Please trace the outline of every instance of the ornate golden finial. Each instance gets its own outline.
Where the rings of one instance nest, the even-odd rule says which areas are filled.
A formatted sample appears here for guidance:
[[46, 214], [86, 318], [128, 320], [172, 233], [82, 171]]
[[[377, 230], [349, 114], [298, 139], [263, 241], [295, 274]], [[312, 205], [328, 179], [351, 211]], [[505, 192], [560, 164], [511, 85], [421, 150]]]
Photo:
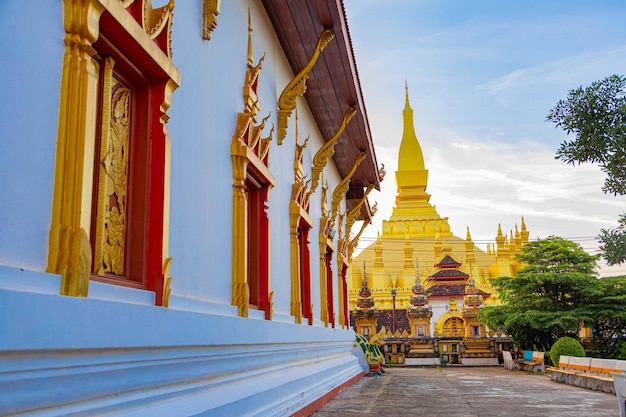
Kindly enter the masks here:
[[405, 97], [406, 95], [405, 102], [405, 106], [408, 107], [410, 106], [409, 101], [408, 83], [407, 79], [405, 79]]
[[415, 266], [417, 282], [419, 282], [419, 262], [417, 256], [415, 259]]
[[523, 216], [522, 215], [521, 228], [521, 234], [522, 244], [527, 243], [528, 243], [529, 233], [526, 227], [525, 221]]
[[344, 113], [343, 119], [334, 136], [330, 139], [318, 150], [313, 158], [312, 165], [312, 189], [314, 190], [317, 188], [319, 177], [327, 163], [327, 160], [335, 153], [335, 145], [347, 125], [357, 112], [356, 107], [349, 107]]
[[465, 226], [467, 227], [466, 240], [471, 242], [472, 240], [470, 233], [470, 231], [469, 226]]
[[266, 54], [265, 52], [255, 67], [253, 64], [253, 49], [252, 36], [253, 30], [251, 25], [250, 12], [248, 14], [248, 34], [247, 57], [247, 68], [243, 87], [244, 107], [244, 112], [251, 113], [254, 117], [260, 110], [260, 102], [257, 94], [258, 80]]
[[248, 7], [248, 52], [247, 56], [248, 64], [249, 67], [253, 65], [253, 56], [252, 39], [252, 35], [253, 31], [251, 23], [251, 17], [250, 10]]
[[203, 31], [202, 38], [205, 40], [210, 40], [212, 31], [216, 28], [217, 24], [217, 15], [219, 15], [220, 10], [220, 6], [221, 0], [203, 0]]
[[330, 29], [326, 29], [320, 36], [314, 50], [312, 55], [307, 63], [304, 67], [285, 88], [278, 99], [278, 145], [281, 145], [283, 140], [286, 135], [288, 123], [288, 119], [296, 104], [297, 97], [303, 95], [306, 91], [306, 82], [309, 73], [315, 64], [319, 56], [324, 49], [334, 37], [334, 32]]

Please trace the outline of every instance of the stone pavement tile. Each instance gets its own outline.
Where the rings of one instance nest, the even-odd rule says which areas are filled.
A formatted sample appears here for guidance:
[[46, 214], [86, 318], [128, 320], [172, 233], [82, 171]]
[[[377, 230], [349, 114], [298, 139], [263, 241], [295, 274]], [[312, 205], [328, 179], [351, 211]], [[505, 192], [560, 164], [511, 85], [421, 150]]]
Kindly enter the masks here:
[[547, 416], [554, 417], [574, 416], [579, 417], [618, 417], [619, 413], [616, 396], [553, 382], [547, 376], [517, 371], [508, 371], [500, 367], [481, 367], [407, 368], [386, 368], [386, 373], [380, 377], [366, 376], [333, 399], [315, 413], [312, 417], [424, 416], [481, 417], [504, 416], [539, 417]]

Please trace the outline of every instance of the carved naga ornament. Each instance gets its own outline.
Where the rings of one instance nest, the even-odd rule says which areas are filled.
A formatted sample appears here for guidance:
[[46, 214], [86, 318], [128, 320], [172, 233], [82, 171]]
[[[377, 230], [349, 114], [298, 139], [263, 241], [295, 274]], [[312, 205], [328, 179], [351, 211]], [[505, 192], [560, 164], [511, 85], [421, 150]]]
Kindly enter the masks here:
[[296, 100], [298, 96], [303, 96], [306, 91], [306, 82], [310, 72], [324, 48], [327, 46], [334, 37], [334, 33], [331, 29], [327, 29], [320, 35], [312, 55], [307, 63], [304, 67], [285, 88], [278, 99], [278, 145], [282, 145], [282, 141], [286, 135], [289, 118], [296, 105]]
[[351, 170], [346, 176], [337, 186], [333, 192], [332, 197], [332, 206], [331, 221], [334, 222], [338, 211], [340, 202], [344, 199], [345, 195], [349, 188], [349, 184], [351, 179], [359, 165], [367, 156], [365, 152], [361, 152], [357, 157], [355, 162]]
[[358, 218], [361, 210], [361, 208], [364, 204], [369, 194], [375, 186], [371, 183], [367, 188], [363, 196], [359, 202], [347, 213], [346, 228], [346, 237], [350, 238], [351, 229], [354, 224]]
[[335, 145], [338, 140], [345, 129], [345, 128], [352, 118], [356, 115], [357, 109], [354, 107], [350, 107], [345, 112], [341, 123], [334, 136], [330, 139], [318, 150], [313, 159], [312, 164], [312, 190], [315, 191], [319, 183], [319, 178], [321, 173], [326, 165], [329, 158], [332, 157], [335, 151]]

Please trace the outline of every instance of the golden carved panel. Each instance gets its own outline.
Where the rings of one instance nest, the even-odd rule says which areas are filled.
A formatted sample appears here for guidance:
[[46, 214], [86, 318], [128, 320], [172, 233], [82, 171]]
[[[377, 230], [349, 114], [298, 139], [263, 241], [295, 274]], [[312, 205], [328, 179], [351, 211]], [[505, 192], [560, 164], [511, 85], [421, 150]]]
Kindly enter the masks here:
[[108, 273], [118, 275], [124, 275], [124, 267], [126, 232], [128, 175], [129, 162], [131, 90], [123, 85], [113, 74], [114, 61], [108, 57], [105, 63], [105, 70], [103, 90], [107, 97], [103, 99], [99, 163], [98, 195], [96, 213], [96, 231], [94, 265], [94, 271], [101, 275]]
[[451, 317], [443, 324], [442, 333], [442, 337], [460, 337], [465, 336], [465, 330], [464, 323], [462, 319], [457, 317]]

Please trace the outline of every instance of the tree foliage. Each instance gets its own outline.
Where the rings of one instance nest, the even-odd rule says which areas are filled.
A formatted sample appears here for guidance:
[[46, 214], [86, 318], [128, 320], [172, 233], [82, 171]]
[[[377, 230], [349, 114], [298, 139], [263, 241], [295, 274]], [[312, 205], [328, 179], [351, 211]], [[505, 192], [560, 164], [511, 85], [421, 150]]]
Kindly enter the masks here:
[[621, 350], [626, 349], [626, 276], [597, 279], [595, 269], [598, 256], [589, 255], [577, 243], [558, 237], [549, 238], [527, 243], [515, 259], [525, 264], [515, 277], [500, 277], [492, 281], [504, 304], [484, 307], [478, 316], [488, 327], [501, 328], [511, 335], [518, 346], [523, 349], [549, 350], [558, 339], [565, 336], [577, 338], [582, 326], [592, 328], [592, 340], [594, 348], [594, 355], [607, 358], [618, 358]]
[[[574, 134], [575, 139], [563, 141], [555, 157], [571, 165], [587, 162], [598, 164], [606, 175], [603, 192], [618, 195], [626, 195], [626, 76], [612, 75], [602, 80], [594, 82], [588, 87], [571, 90], [565, 100], [560, 100], [546, 118], [568, 134]], [[619, 227], [612, 229], [602, 229], [599, 235], [603, 256], [609, 265], [615, 265], [626, 262], [626, 213], [619, 219]]]
[[500, 277], [491, 281], [499, 293], [503, 305], [486, 307], [481, 310], [479, 317], [484, 323], [493, 328], [503, 327], [513, 338], [517, 345], [524, 349], [533, 349], [548, 350], [559, 337], [570, 335], [576, 336], [582, 322], [591, 317], [580, 308], [588, 294], [594, 292], [597, 256], [588, 255], [577, 243], [558, 237], [550, 237], [545, 239], [527, 243], [515, 258], [525, 265], [518, 273], [517, 277]]
[[601, 229], [600, 233], [598, 237], [601, 243], [600, 248], [603, 254], [603, 257], [606, 261], [608, 265], [617, 265], [626, 262], [626, 213], [623, 213], [618, 220], [618, 225], [616, 228], [608, 229]]
[[621, 346], [626, 342], [626, 277], [609, 277], [597, 280], [594, 290], [588, 294], [584, 301], [586, 309], [589, 313], [584, 324], [592, 327], [592, 340], [594, 348], [594, 356], [609, 358], [618, 358]]
[[603, 190], [608, 193], [626, 194], [626, 76], [612, 75], [600, 81], [593, 82], [590, 86], [585, 88], [581, 87], [570, 91], [566, 100], [560, 100], [554, 108], [548, 114], [547, 119], [563, 130], [568, 134], [573, 133], [576, 139], [563, 142], [557, 152], [556, 158], [569, 164], [573, 164], [586, 162], [597, 163], [607, 175]]

